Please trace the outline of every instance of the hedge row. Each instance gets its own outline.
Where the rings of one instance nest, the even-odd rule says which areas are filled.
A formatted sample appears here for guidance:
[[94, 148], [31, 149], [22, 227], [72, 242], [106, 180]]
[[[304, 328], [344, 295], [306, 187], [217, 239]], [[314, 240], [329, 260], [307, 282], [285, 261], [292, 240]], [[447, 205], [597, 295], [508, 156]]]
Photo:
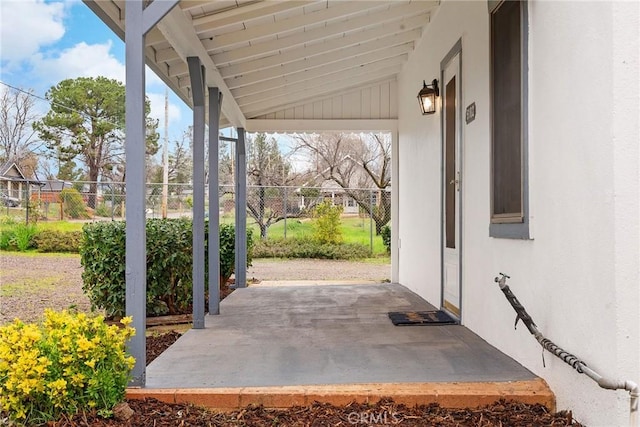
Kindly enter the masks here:
[[36, 225], [17, 224], [13, 227], [0, 232], [0, 250], [6, 250], [25, 251], [34, 249], [40, 252], [67, 252], [78, 253], [82, 237], [82, 232], [78, 231], [67, 232], [52, 230], [39, 230]]
[[[192, 299], [192, 222], [188, 219], [153, 219], [147, 221], [146, 228], [147, 250], [147, 316], [191, 313]], [[125, 222], [116, 221], [112, 222], [98, 222], [87, 224], [83, 227], [83, 242], [80, 253], [83, 267], [83, 288], [94, 308], [104, 309], [108, 317], [120, 317], [125, 315]], [[220, 227], [220, 257], [221, 283], [225, 284], [233, 272], [235, 256], [234, 248], [235, 232], [233, 225], [223, 224]], [[251, 263], [252, 234], [250, 229], [247, 233], [248, 251], [247, 264]]]
[[253, 256], [256, 258], [305, 258], [328, 259], [359, 259], [366, 258], [371, 256], [371, 252], [369, 247], [364, 245], [352, 243], [321, 243], [316, 240], [308, 238], [288, 238], [286, 239], [270, 239], [261, 241], [256, 244], [253, 250]]

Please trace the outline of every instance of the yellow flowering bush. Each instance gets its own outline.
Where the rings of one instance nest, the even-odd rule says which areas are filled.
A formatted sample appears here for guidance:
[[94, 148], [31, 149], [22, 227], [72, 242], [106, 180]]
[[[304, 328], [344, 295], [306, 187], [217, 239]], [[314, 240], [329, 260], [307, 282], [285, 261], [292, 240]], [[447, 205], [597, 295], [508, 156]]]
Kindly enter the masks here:
[[57, 312], [46, 309], [44, 320], [37, 324], [26, 324], [19, 320], [0, 328], [0, 412], [6, 413], [12, 420], [27, 424], [44, 422], [57, 419], [63, 414], [74, 414], [81, 410], [96, 410], [100, 415], [109, 416], [114, 405], [123, 400], [130, 373], [135, 361], [125, 350], [125, 343], [136, 331], [129, 326], [131, 318], [122, 318], [123, 327], [105, 324], [103, 316], [89, 316], [85, 314], [67, 311]]

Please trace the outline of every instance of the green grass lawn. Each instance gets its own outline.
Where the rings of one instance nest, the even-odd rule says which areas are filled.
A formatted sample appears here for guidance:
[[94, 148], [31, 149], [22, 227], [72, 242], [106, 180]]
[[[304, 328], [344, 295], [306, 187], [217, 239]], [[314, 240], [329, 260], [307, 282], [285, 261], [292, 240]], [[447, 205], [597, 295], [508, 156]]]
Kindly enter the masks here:
[[[66, 232], [77, 231], [81, 231], [84, 224], [81, 222], [59, 221], [39, 221], [36, 223], [38, 230], [50, 230]], [[15, 223], [0, 222], [0, 231], [9, 230], [15, 227]]]
[[[373, 233], [373, 253], [375, 256], [387, 253], [381, 236], [375, 236], [375, 222], [372, 227], [368, 218], [350, 217], [342, 217], [341, 222], [342, 235], [345, 243], [355, 243], [370, 247], [371, 243], [371, 233]], [[305, 219], [291, 218], [286, 221], [286, 238], [301, 238], [313, 236], [313, 221], [309, 219]], [[280, 221], [268, 228], [268, 238], [285, 238], [285, 221]], [[249, 217], [249, 227], [253, 229], [254, 237], [259, 238], [259, 226]], [[233, 217], [221, 218], [221, 222], [229, 223], [233, 223]]]
[[[345, 217], [341, 219], [341, 226], [344, 242], [349, 243], [357, 243], [369, 247], [371, 244], [370, 233], [373, 232], [373, 252], [374, 256], [387, 254], [381, 236], [375, 236], [375, 224], [371, 225], [369, 218], [351, 217]], [[286, 238], [309, 238], [313, 236], [313, 222], [309, 219], [290, 218], [286, 222]], [[82, 230], [83, 223], [70, 221], [39, 221], [36, 226], [40, 230], [52, 230], [66, 232]], [[273, 238], [285, 238], [285, 221], [280, 221], [268, 228], [268, 237]], [[248, 218], [248, 225], [253, 231], [255, 238], [259, 238], [259, 228], [252, 218]], [[8, 230], [16, 225], [0, 221], [0, 231]], [[223, 223], [234, 223], [233, 216], [225, 215], [219, 219]]]

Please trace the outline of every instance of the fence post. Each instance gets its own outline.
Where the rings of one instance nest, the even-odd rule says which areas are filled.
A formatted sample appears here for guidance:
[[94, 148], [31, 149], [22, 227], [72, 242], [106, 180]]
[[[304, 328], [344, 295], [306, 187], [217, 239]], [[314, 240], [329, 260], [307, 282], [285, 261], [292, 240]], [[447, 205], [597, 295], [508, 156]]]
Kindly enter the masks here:
[[113, 181], [111, 184], [111, 217], [112, 221], [114, 220], [115, 212], [115, 187]]
[[287, 188], [285, 185], [284, 190], [284, 198], [283, 202], [284, 212], [284, 239], [288, 238], [287, 237], [287, 219], [288, 201]]
[[369, 200], [370, 202], [370, 249], [372, 256], [373, 254], [373, 211], [374, 207], [373, 198], [373, 190], [369, 190], [370, 194]]
[[30, 184], [28, 180], [27, 182], [27, 186], [26, 191], [23, 192], [23, 194], [26, 194], [26, 223], [28, 226], [29, 222], [29, 218], [30, 202], [29, 197], [30, 199], [30, 190], [29, 192]]

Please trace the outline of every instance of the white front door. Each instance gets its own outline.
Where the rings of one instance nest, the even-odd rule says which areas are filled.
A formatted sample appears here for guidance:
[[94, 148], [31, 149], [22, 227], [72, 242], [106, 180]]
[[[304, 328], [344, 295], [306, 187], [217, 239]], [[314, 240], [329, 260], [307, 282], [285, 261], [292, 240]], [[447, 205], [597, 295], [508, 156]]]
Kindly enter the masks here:
[[456, 53], [445, 66], [443, 70], [443, 80], [441, 92], [442, 105], [443, 145], [443, 169], [443, 193], [442, 228], [443, 236], [442, 243], [443, 247], [442, 286], [442, 308], [459, 319], [461, 304], [460, 267], [460, 210], [461, 206], [460, 202], [461, 178], [460, 172], [461, 158], [461, 137], [460, 132], [461, 114], [460, 53]]

